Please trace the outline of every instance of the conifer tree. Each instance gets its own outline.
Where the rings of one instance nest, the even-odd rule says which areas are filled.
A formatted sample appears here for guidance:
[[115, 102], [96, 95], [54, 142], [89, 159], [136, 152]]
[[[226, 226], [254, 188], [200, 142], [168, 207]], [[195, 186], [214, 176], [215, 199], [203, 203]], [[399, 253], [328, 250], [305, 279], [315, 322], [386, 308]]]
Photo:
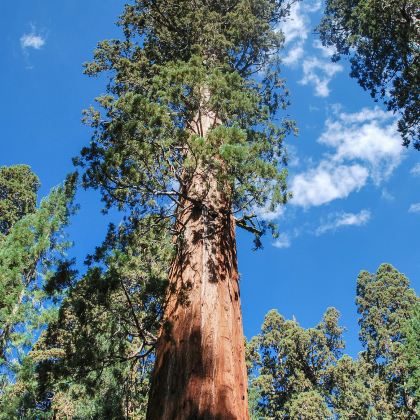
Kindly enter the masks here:
[[[173, 249], [165, 222], [154, 217], [115, 227], [111, 225], [105, 241], [88, 260], [89, 266], [87, 273], [71, 286], [60, 308], [57, 319], [51, 322], [40, 338], [31, 354], [32, 359], [36, 360], [36, 367], [39, 399], [51, 394], [51, 404], [46, 407], [45, 413], [62, 418], [126, 418], [141, 420], [145, 418], [156, 337], [159, 329], [165, 288]], [[61, 287], [60, 276], [56, 276], [55, 289]]]
[[[2, 203], [3, 207], [11, 209], [5, 213], [8, 218], [7, 234], [0, 243], [0, 413], [5, 410], [4, 404], [8, 404], [16, 390], [15, 383], [18, 376], [31, 370], [25, 360], [39, 333], [52, 319], [55, 311], [50, 299], [57, 296], [49, 296], [45, 289], [54, 269], [58, 265], [63, 264], [63, 253], [69, 244], [63, 238], [62, 229], [67, 223], [73, 209], [72, 202], [74, 187], [74, 177], [69, 177], [64, 185], [52, 190], [49, 196], [42, 200], [37, 209], [33, 190], [37, 190], [38, 180], [28, 167], [23, 168], [29, 182], [25, 184], [21, 178], [20, 166], [15, 172], [12, 166], [8, 173], [18, 174], [17, 179], [8, 179], [9, 185], [14, 185], [19, 193], [6, 195]], [[31, 212], [25, 215], [26, 208]], [[22, 191], [27, 186], [29, 191]]]
[[338, 325], [339, 312], [333, 308], [329, 308], [324, 315], [323, 320], [314, 328], [304, 329], [295, 320], [287, 321], [274, 310], [270, 311], [265, 318], [260, 335], [254, 337], [248, 345], [248, 357], [255, 376], [251, 380], [251, 388], [257, 395], [257, 403], [254, 407], [253, 418], [298, 419], [313, 419], [322, 420], [330, 417], [331, 413], [329, 408], [333, 386], [332, 379], [333, 369], [341, 354], [344, 344], [342, 337], [343, 328]]
[[417, 303], [413, 309], [410, 319], [406, 321], [406, 324], [404, 329], [405, 341], [402, 351], [407, 364], [408, 381], [405, 386], [406, 390], [418, 403], [420, 400], [420, 303]]
[[95, 61], [86, 65], [86, 73], [93, 76], [106, 71], [111, 76], [107, 94], [97, 99], [102, 110], [91, 109], [86, 112], [86, 120], [95, 129], [92, 141], [75, 162], [86, 168], [83, 179], [86, 187], [100, 188], [106, 206], [129, 210], [133, 218], [154, 215], [170, 219], [176, 252], [171, 265], [163, 322], [158, 343], [148, 411], [148, 419], [177, 418], [248, 418], [245, 363], [235, 238], [235, 227], [239, 226], [253, 232], [258, 246], [261, 236], [268, 226], [256, 217], [256, 208], [267, 205], [272, 209], [286, 202], [286, 170], [280, 168], [286, 157], [281, 143], [293, 124], [280, 118], [277, 111], [287, 103], [276, 59], [284, 38], [277, 23], [288, 14], [289, 4], [282, 0], [234, 0], [212, 1], [138, 0], [126, 7], [119, 23], [125, 34], [124, 40], [102, 41], [95, 52]]
[[404, 353], [405, 331], [406, 323], [412, 316], [419, 299], [410, 287], [409, 280], [401, 273], [389, 264], [382, 264], [374, 275], [363, 270], [359, 275], [357, 283], [357, 295], [356, 302], [358, 307], [360, 330], [360, 339], [366, 350], [360, 356], [366, 363], [371, 375], [376, 377], [385, 384], [384, 400], [390, 409], [389, 415], [393, 418], [410, 418], [416, 415], [416, 403], [413, 393], [407, 392], [407, 383], [409, 379], [409, 371]]
[[357, 281], [357, 305], [360, 316], [360, 338], [364, 349], [355, 360], [347, 355], [341, 356], [344, 345], [341, 335], [343, 330], [338, 324], [338, 312], [334, 309], [327, 310], [323, 321], [316, 327], [305, 330], [294, 321], [287, 321], [275, 311], [270, 311], [265, 318], [260, 334], [252, 339], [247, 347], [247, 362], [250, 375], [251, 414], [252, 418], [301, 419], [323, 419], [336, 418], [345, 420], [368, 419], [393, 419], [410, 420], [418, 417], [419, 380], [418, 357], [418, 317], [419, 299], [409, 285], [409, 280], [389, 264], [382, 264], [374, 275], [362, 270]]

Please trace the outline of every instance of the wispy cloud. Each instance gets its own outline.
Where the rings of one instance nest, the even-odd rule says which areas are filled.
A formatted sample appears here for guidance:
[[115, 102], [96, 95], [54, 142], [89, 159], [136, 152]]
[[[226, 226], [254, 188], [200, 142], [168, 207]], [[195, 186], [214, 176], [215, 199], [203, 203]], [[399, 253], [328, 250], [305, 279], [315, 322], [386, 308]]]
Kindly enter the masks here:
[[388, 178], [400, 163], [403, 157], [403, 150], [393, 115], [377, 108], [371, 109], [364, 108], [360, 112], [352, 113], [343, 113], [338, 107], [326, 122], [324, 131], [317, 141], [331, 149], [315, 167], [311, 166], [306, 171], [294, 176], [291, 181], [291, 189], [294, 195], [291, 203], [303, 207], [318, 206], [340, 198], [344, 198], [366, 185], [369, 177], [377, 186]]
[[276, 240], [273, 244], [273, 246], [280, 249], [289, 248], [291, 245], [291, 240], [290, 235], [286, 233], [282, 233]]
[[420, 163], [417, 163], [410, 171], [411, 175], [416, 176], [420, 176]]
[[312, 85], [315, 89], [315, 95], [321, 97], [328, 97], [330, 93], [329, 84], [334, 76], [336, 74], [342, 71], [343, 67], [340, 65], [324, 59], [320, 59], [316, 57], [310, 57], [303, 61], [303, 76], [299, 83], [303, 85]]
[[329, 231], [334, 231], [341, 227], [350, 226], [361, 226], [367, 224], [371, 217], [370, 211], [366, 210], [362, 210], [358, 213], [351, 213], [331, 214], [328, 218], [327, 222], [323, 223], [316, 229], [315, 234], [317, 235], [321, 235]]
[[304, 41], [307, 39], [309, 31], [309, 19], [303, 8], [302, 4], [299, 2], [297, 2], [292, 5], [290, 9], [290, 13], [287, 19], [282, 24], [280, 28], [283, 33], [285, 37], [285, 46], [289, 45], [296, 41]]
[[420, 203], [415, 203], [410, 206], [408, 211], [411, 213], [420, 213]]
[[385, 188], [382, 189], [381, 198], [387, 201], [391, 201], [395, 200], [395, 196], [391, 193]]
[[320, 40], [316, 39], [312, 44], [315, 49], [319, 50], [322, 56], [326, 58], [331, 58], [337, 51], [335, 47], [333, 46], [323, 46]]
[[274, 209], [275, 210], [270, 210], [268, 206], [256, 208], [254, 209], [254, 213], [260, 218], [268, 222], [275, 221], [273, 220], [277, 220], [284, 214], [285, 208], [285, 207], [281, 205]]
[[45, 38], [37, 32], [35, 27], [33, 25], [30, 33], [23, 34], [20, 39], [20, 43], [23, 50], [30, 48], [37, 50], [41, 49], [45, 44], [46, 42]]
[[291, 67], [301, 66], [303, 72], [303, 76], [299, 82], [303, 85], [310, 85], [314, 87], [316, 96], [327, 97], [330, 93], [329, 84], [332, 79], [337, 73], [342, 71], [343, 67], [339, 64], [331, 62], [330, 58], [334, 54], [335, 50], [331, 48], [324, 47], [319, 40], [315, 40], [312, 44], [312, 52], [309, 52], [307, 43], [311, 28], [311, 22], [310, 15], [320, 9], [321, 5], [321, 1], [305, 1], [292, 4], [289, 17], [280, 28], [283, 32], [285, 36], [285, 50], [282, 59], [284, 65]]
[[336, 149], [333, 159], [340, 162], [347, 160], [356, 160], [363, 161], [365, 165], [369, 167], [371, 175], [377, 185], [389, 176], [400, 163], [402, 159], [403, 151], [394, 115], [377, 108], [372, 109], [364, 108], [361, 111], [349, 114], [342, 112], [333, 119], [329, 118], [326, 122], [326, 129], [319, 139], [320, 143], [332, 147]]
[[315, 2], [313, 3], [309, 2], [305, 4], [300, 2], [295, 2], [290, 9], [290, 14], [287, 20], [282, 23], [279, 29], [282, 31], [285, 37], [285, 54], [282, 59], [284, 65], [294, 67], [300, 62], [304, 55], [304, 45], [308, 37], [310, 29], [310, 21], [308, 13], [314, 12], [318, 10], [320, 6], [319, 2]]

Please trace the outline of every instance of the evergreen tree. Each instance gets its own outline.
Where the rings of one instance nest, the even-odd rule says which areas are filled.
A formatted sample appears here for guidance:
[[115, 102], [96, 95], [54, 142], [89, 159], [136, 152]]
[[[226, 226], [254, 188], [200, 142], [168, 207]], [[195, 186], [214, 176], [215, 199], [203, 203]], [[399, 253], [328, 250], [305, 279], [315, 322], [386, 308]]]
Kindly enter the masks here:
[[[63, 254], [68, 244], [63, 238], [62, 230], [67, 223], [73, 208], [72, 204], [74, 177], [69, 177], [64, 185], [52, 190], [49, 196], [41, 201], [40, 205], [30, 213], [25, 215], [8, 228], [7, 234], [0, 243], [0, 373], [1, 377], [0, 390], [0, 412], [6, 411], [4, 404], [9, 405], [16, 390], [15, 383], [20, 374], [27, 375], [30, 369], [25, 361], [27, 353], [34, 343], [38, 334], [50, 321], [54, 316], [54, 308], [51, 304], [51, 298], [59, 296], [48, 296], [44, 287], [50, 280], [55, 266], [63, 264]], [[16, 193], [9, 202], [12, 208], [17, 202], [22, 209], [33, 209], [32, 191], [27, 193]], [[6, 214], [11, 216], [8, 221], [15, 220], [23, 211], [12, 210]], [[35, 183], [30, 182], [31, 188], [34, 184], [38, 185], [37, 178], [25, 168], [25, 172]], [[10, 180], [10, 185], [18, 185]]]
[[389, 110], [402, 113], [398, 125], [403, 138], [404, 145], [408, 145], [412, 139], [415, 148], [420, 150], [420, 57], [419, 53], [420, 31], [419, 9], [417, 0], [327, 0], [325, 14], [319, 28], [321, 39], [324, 45], [333, 46], [337, 49], [336, 60], [342, 55], [350, 57], [351, 69], [350, 75], [358, 80], [359, 84], [376, 99], [383, 99]]
[[305, 330], [294, 321], [287, 321], [275, 311], [270, 311], [267, 315], [260, 334], [252, 339], [247, 348], [247, 360], [250, 377], [251, 413], [253, 418], [288, 419], [321, 419], [336, 418], [346, 420], [371, 419], [376, 420], [413, 419], [418, 417], [419, 379], [418, 346], [418, 317], [419, 299], [409, 285], [409, 280], [389, 264], [382, 264], [375, 275], [362, 270], [357, 281], [357, 305], [360, 316], [360, 338], [364, 348], [356, 360], [341, 354], [344, 344], [341, 337], [343, 329], [338, 326], [338, 313], [334, 308], [327, 311], [322, 322], [316, 327]]
[[257, 370], [255, 378], [251, 382], [251, 389], [256, 390], [259, 396], [258, 406], [252, 415], [256, 418], [295, 419], [322, 419], [329, 418], [330, 412], [328, 407], [332, 386], [332, 379], [333, 368], [339, 357], [344, 346], [344, 342], [341, 337], [343, 330], [338, 324], [339, 313], [333, 308], [329, 308], [325, 314], [322, 321], [314, 328], [304, 329], [295, 321], [287, 321], [276, 311], [270, 311], [265, 318], [260, 335], [253, 338], [249, 344], [248, 353]]
[[[49, 324], [31, 354], [32, 359], [37, 361], [38, 395], [52, 395], [52, 403], [47, 412], [60, 418], [86, 419], [90, 418], [145, 419], [151, 370], [154, 358], [153, 352], [160, 323], [169, 265], [173, 250], [165, 221], [153, 217], [122, 225], [118, 228], [111, 226], [105, 242], [88, 261], [90, 266], [88, 272], [71, 287], [61, 306], [57, 320]], [[61, 288], [58, 275], [54, 288]]]
[[412, 315], [415, 307], [419, 300], [415, 293], [409, 286], [409, 280], [401, 273], [389, 264], [382, 264], [374, 275], [362, 270], [357, 280], [357, 295], [356, 302], [358, 307], [360, 330], [360, 339], [365, 348], [361, 356], [368, 364], [371, 374], [377, 376], [386, 386], [385, 397], [393, 411], [388, 415], [393, 418], [412, 418], [416, 413], [414, 396], [407, 392], [408, 368], [404, 357], [403, 344], [405, 339], [404, 332], [405, 325]]
[[413, 395], [417, 402], [420, 401], [420, 305], [418, 302], [414, 308], [411, 316], [409, 320], [407, 320], [404, 330], [405, 340], [404, 346], [402, 351], [407, 363], [408, 373], [408, 380], [406, 384], [406, 389], [409, 395]]
[[287, 105], [276, 57], [284, 39], [277, 23], [288, 14], [289, 4], [282, 0], [234, 0], [212, 1], [138, 0], [132, 5], [127, 5], [119, 23], [124, 32], [125, 39], [101, 42], [95, 53], [95, 61], [86, 65], [86, 73], [93, 76], [105, 71], [111, 75], [107, 94], [97, 99], [103, 111], [91, 109], [86, 112], [86, 120], [94, 129], [93, 139], [76, 163], [85, 167], [84, 185], [101, 189], [106, 206], [129, 209], [133, 218], [154, 214], [170, 219], [176, 251], [169, 275], [169, 285], [157, 353], [147, 418], [214, 418], [222, 415], [226, 418], [247, 418], [246, 376], [236, 254], [235, 227], [240, 226], [254, 233], [257, 242], [268, 226], [257, 218], [255, 209], [268, 203], [271, 210], [287, 201], [286, 170], [280, 167], [286, 156], [282, 146], [283, 139], [292, 126], [289, 120], [274, 124], [279, 108]]

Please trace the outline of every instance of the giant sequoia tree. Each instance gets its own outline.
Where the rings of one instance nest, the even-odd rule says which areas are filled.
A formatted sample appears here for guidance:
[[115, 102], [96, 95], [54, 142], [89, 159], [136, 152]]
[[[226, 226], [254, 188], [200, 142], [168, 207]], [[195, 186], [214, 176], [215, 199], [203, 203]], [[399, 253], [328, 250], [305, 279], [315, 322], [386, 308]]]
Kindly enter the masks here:
[[102, 109], [86, 111], [86, 120], [95, 130], [90, 146], [84, 149], [78, 163], [85, 168], [84, 186], [101, 189], [107, 208], [115, 205], [130, 212], [131, 219], [153, 214], [170, 220], [176, 252], [171, 266], [163, 322], [157, 346], [155, 367], [149, 401], [148, 418], [248, 418], [247, 387], [236, 253], [235, 229], [238, 225], [254, 233], [258, 246], [260, 236], [268, 226], [256, 217], [255, 210], [260, 206], [275, 207], [287, 202], [286, 171], [280, 167], [285, 158], [281, 142], [292, 125], [287, 121], [274, 121], [280, 108], [287, 104], [275, 57], [284, 40], [277, 23], [288, 14], [288, 4], [282, 0], [143, 0], [138, 0], [132, 5], [127, 5], [119, 23], [124, 32], [125, 39], [101, 42], [95, 52], [95, 61], [86, 65], [86, 73], [93, 76], [106, 71], [110, 76], [107, 94], [97, 99]]

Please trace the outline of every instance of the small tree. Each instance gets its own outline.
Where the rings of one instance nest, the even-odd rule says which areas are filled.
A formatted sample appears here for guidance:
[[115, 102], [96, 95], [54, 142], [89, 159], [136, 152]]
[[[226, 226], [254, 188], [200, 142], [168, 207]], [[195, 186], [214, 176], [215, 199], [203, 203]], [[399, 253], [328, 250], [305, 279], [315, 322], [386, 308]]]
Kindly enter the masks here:
[[37, 192], [40, 185], [39, 179], [31, 170], [29, 166], [25, 165], [15, 165], [8, 167], [5, 166], [0, 168], [0, 235], [4, 236], [8, 234], [12, 226], [19, 220], [28, 214], [34, 212], [36, 206]]
[[[70, 288], [60, 308], [57, 319], [49, 324], [48, 328], [41, 336], [30, 356], [37, 364], [39, 395], [53, 395], [50, 407], [46, 407], [46, 412], [59, 417], [92, 418], [127, 418], [140, 420], [145, 418], [156, 339], [159, 329], [169, 266], [173, 249], [165, 222], [156, 218], [145, 218], [139, 223], [121, 225], [117, 228], [111, 226], [105, 241], [88, 260], [89, 266], [87, 273]], [[61, 288], [60, 276], [55, 276], [54, 289]]]

